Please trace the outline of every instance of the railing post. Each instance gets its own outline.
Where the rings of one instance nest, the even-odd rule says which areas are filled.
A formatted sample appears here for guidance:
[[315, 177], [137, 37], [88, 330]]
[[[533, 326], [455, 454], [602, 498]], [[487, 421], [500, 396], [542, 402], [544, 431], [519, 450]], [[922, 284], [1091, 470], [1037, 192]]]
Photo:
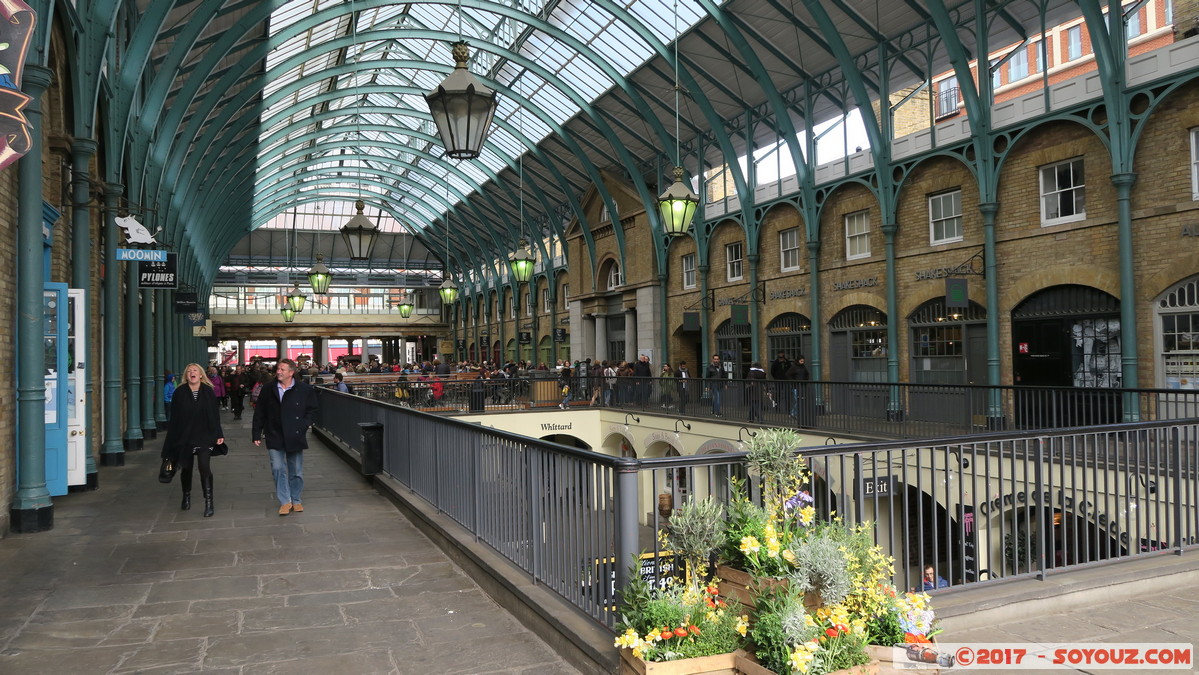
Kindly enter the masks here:
[[1183, 455], [1182, 451], [1181, 430], [1179, 426], [1172, 426], [1169, 431], [1171, 442], [1173, 469], [1173, 492], [1172, 496], [1174, 509], [1173, 518], [1173, 524], [1175, 555], [1182, 555], [1184, 544], [1183, 502], [1184, 496], [1183, 492], [1184, 486], [1182, 475], [1183, 471], [1181, 464]]
[[865, 477], [862, 453], [854, 453], [853, 465], [854, 469], [854, 484], [852, 488], [852, 493], [855, 505], [854, 512], [855, 517], [854, 524], [858, 524], [864, 521], [864, 500], [866, 492], [862, 489]]
[[532, 580], [535, 584], [539, 576], [541, 560], [541, 538], [543, 516], [541, 508], [540, 492], [546, 483], [540, 478], [538, 470], [540, 463], [540, 450], [526, 446], [527, 465], [526, 469], [527, 475], [526, 493], [529, 501], [530, 520], [528, 533], [530, 545], [530, 565], [532, 576]]
[[[1038, 580], [1045, 580], [1047, 574], [1046, 563], [1047, 557], [1045, 549], [1046, 534], [1048, 525], [1045, 516], [1046, 509], [1041, 505], [1036, 509], [1037, 517], [1037, 554]], [[1036, 488], [1035, 494], [1043, 494], [1045, 487], [1044, 467], [1045, 455], [1045, 436], [1035, 439], [1036, 448], [1034, 461], [1035, 465], [1034, 477]]]
[[614, 558], [614, 566], [617, 590], [626, 587], [630, 580], [628, 574], [628, 565], [637, 552], [638, 546], [638, 525], [637, 521], [638, 501], [637, 487], [640, 462], [634, 458], [617, 458], [615, 467], [616, 519], [616, 534]]

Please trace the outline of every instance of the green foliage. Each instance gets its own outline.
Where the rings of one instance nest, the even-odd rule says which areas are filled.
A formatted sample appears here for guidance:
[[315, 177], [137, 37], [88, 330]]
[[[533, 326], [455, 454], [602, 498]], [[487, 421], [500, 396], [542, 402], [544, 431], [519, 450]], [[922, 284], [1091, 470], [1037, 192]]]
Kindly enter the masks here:
[[795, 452], [803, 438], [792, 429], [780, 428], [759, 430], [746, 444], [748, 467], [762, 477], [763, 501], [768, 511], [773, 512], [781, 509], [785, 499], [798, 489], [798, 484], [806, 478], [805, 461]]
[[819, 526], [812, 531], [806, 540], [794, 542], [790, 548], [795, 558], [795, 566], [789, 577], [798, 590], [817, 592], [826, 605], [840, 604], [854, 590], [850, 572], [850, 559], [844, 544], [849, 537], [847, 531], [838, 523], [827, 523]]
[[761, 664], [770, 670], [783, 675], [791, 673], [790, 654], [793, 646], [816, 638], [818, 629], [806, 619], [803, 601], [803, 594], [792, 587], [779, 586], [762, 591], [758, 596], [756, 621], [749, 631], [755, 646], [755, 655]]
[[710, 497], [701, 501], [691, 500], [677, 509], [670, 519], [666, 535], [667, 546], [682, 555], [692, 573], [702, 575], [701, 567], [708, 559], [712, 552], [721, 547], [725, 539], [725, 523], [723, 505]]
[[905, 642], [904, 630], [900, 624], [897, 613], [893, 611], [888, 611], [879, 616], [873, 617], [867, 621], [867, 643], [887, 647]]
[[[655, 588], [643, 582], [631, 582], [621, 594], [621, 621], [617, 628], [624, 633], [617, 638], [616, 645], [633, 649], [634, 654], [648, 661], [666, 661], [732, 652], [744, 646], [743, 632], [746, 620], [739, 605], [728, 606], [706, 587], [671, 582], [662, 588]], [[674, 634], [675, 629], [681, 629], [685, 635]]]

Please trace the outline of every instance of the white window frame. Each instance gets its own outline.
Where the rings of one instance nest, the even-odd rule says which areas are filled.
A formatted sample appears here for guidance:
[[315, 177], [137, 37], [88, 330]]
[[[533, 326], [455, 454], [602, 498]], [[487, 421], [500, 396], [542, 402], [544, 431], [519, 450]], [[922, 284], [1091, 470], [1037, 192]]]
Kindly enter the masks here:
[[741, 242], [736, 242], [725, 245], [727, 281], [739, 281], [743, 279], [743, 250]]
[[995, 90], [999, 89], [1002, 85], [1002, 77], [1003, 65], [998, 65], [1002, 59], [995, 58], [990, 61], [988, 69], [991, 74], [991, 79], [992, 89]]
[[1189, 130], [1190, 139], [1191, 161], [1192, 199], [1199, 202], [1199, 126]]
[[[961, 199], [961, 188], [935, 194], [928, 196], [929, 214], [929, 228], [930, 244], [935, 245], [958, 242], [963, 240], [963, 229]], [[952, 220], [957, 220], [956, 235], [939, 238], [936, 235], [938, 223], [946, 223]], [[934, 210], [934, 204], [939, 204], [941, 208], [940, 218], [935, 217]], [[956, 206], [956, 212], [947, 215], [946, 207], [947, 201], [949, 206]], [[951, 198], [956, 195], [956, 199]]]
[[618, 288], [622, 285], [623, 281], [619, 265], [620, 264], [614, 263], [610, 266], [607, 281], [607, 285], [606, 290], [614, 290]]
[[1009, 83], [1024, 79], [1029, 76], [1029, 63], [1027, 46], [1021, 46], [1014, 51], [1008, 63], [1009, 75]]
[[694, 289], [697, 285], [697, 253], [691, 253], [682, 256], [681, 260], [682, 276], [682, 287], [685, 289]]
[[[1085, 201], [1085, 171], [1082, 172], [1084, 177], [1082, 182], [1078, 184], [1072, 184], [1065, 189], [1055, 184], [1052, 190], [1046, 189], [1046, 177], [1048, 173], [1056, 178], [1056, 170], [1063, 165], [1072, 165], [1077, 163], [1081, 169], [1085, 169], [1083, 157], [1076, 157], [1038, 167], [1038, 174], [1040, 190], [1041, 226], [1044, 227], [1083, 220], [1086, 218]], [[1072, 194], [1081, 189], [1084, 199], [1084, 205], [1081, 211], [1066, 216], [1056, 215], [1046, 208], [1047, 198], [1051, 195], [1058, 196], [1068, 191]]]
[[533, 316], [535, 307], [534, 294], [531, 289], [524, 294], [526, 313], [526, 317], [530, 317]]
[[567, 308], [567, 300], [569, 289], [569, 284], [563, 284], [561, 292], [562, 296], [561, 298], [562, 304], [562, 308], [565, 309]]
[[1143, 24], [1141, 20], [1141, 13], [1140, 8], [1138, 8], [1128, 16], [1126, 27], [1126, 38], [1130, 40], [1140, 36], [1144, 33]]
[[[843, 218], [845, 230], [845, 246], [846, 260], [852, 260], [866, 258], [871, 256], [869, 235], [870, 233], [869, 210], [862, 210], [847, 214]], [[854, 242], [862, 242], [862, 246], [855, 252]]]
[[1066, 28], [1066, 60], [1071, 61], [1076, 60], [1082, 57], [1081, 24]]
[[551, 311], [552, 307], [550, 296], [550, 290], [548, 287], [543, 289], [542, 288], [543, 312], [548, 313]]
[[[799, 271], [801, 263], [800, 227], [794, 227], [779, 232], [780, 264], [780, 271], [784, 272]], [[793, 264], [788, 265], [788, 260], [789, 254], [793, 254], [794, 259]], [[793, 238], [794, 242], [788, 242], [787, 238]]]
[[516, 308], [520, 298], [514, 297], [509, 301], [510, 317], [512, 319], [517, 319], [517, 310]]

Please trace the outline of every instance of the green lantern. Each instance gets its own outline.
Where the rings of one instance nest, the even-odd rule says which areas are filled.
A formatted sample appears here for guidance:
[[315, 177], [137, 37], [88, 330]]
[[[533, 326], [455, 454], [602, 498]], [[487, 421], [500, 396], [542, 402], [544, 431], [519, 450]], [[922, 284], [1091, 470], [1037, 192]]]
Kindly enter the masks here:
[[671, 237], [678, 237], [686, 235], [690, 227], [699, 203], [699, 198], [683, 181], [684, 171], [682, 167], [674, 167], [674, 183], [659, 196], [658, 204], [665, 233]]

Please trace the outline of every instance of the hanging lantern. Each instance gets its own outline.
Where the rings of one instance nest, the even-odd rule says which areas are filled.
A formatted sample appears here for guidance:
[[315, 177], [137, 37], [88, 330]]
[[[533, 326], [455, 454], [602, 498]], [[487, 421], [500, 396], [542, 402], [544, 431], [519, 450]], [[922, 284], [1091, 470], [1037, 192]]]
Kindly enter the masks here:
[[535, 259], [533, 254], [526, 241], [522, 239], [519, 243], [518, 249], [511, 257], [509, 262], [512, 274], [518, 283], [526, 283], [532, 278]]
[[316, 262], [307, 273], [307, 277], [313, 293], [319, 295], [327, 293], [331, 282], [331, 274], [329, 269], [323, 262], [323, 256], [318, 254]]
[[287, 301], [294, 312], [298, 313], [302, 312], [306, 301], [306, 297], [297, 285], [292, 288], [287, 297]]
[[683, 181], [684, 171], [683, 167], [674, 167], [674, 181], [670, 187], [659, 196], [658, 204], [665, 233], [672, 237], [678, 237], [686, 235], [690, 227], [700, 199]]
[[456, 285], [453, 281], [447, 278], [439, 287], [438, 291], [443, 304], [450, 304], [454, 303], [458, 296], [458, 289]]
[[296, 314], [295, 310], [289, 304], [285, 304], [279, 309], [285, 322], [289, 323], [293, 322]]
[[406, 299], [399, 304], [397, 308], [401, 317], [405, 319], [411, 317], [414, 307], [412, 303]]
[[470, 55], [467, 42], [459, 41], [452, 45], [452, 55], [456, 63], [454, 70], [437, 88], [424, 95], [448, 157], [455, 159], [474, 159], [478, 157], [488, 134], [497, 105], [496, 92], [482, 84], [468, 69], [467, 64]]
[[356, 260], [365, 260], [369, 259], [373, 246], [378, 237], [378, 228], [363, 213], [365, 205], [361, 199], [355, 202], [356, 213], [340, 230], [345, 240], [351, 259]]

